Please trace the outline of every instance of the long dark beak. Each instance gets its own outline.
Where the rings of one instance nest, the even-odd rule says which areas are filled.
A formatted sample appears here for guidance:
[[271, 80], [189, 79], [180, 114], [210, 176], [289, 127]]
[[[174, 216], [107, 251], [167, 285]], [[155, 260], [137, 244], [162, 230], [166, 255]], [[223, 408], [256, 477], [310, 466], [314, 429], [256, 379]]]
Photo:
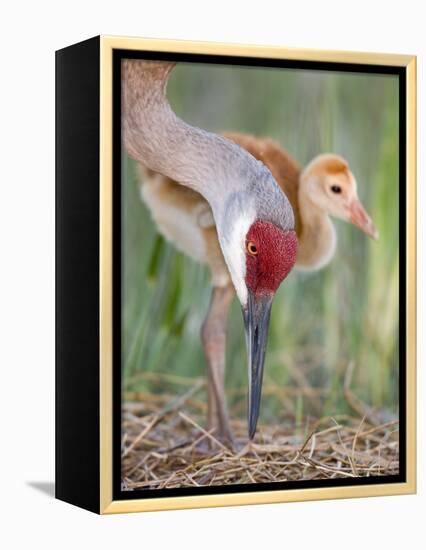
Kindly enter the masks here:
[[247, 306], [243, 310], [248, 358], [249, 391], [248, 408], [248, 426], [249, 438], [252, 439], [255, 434], [260, 409], [261, 393], [265, 355], [267, 343], [269, 324], [273, 295], [268, 294], [260, 296], [256, 296], [249, 290]]

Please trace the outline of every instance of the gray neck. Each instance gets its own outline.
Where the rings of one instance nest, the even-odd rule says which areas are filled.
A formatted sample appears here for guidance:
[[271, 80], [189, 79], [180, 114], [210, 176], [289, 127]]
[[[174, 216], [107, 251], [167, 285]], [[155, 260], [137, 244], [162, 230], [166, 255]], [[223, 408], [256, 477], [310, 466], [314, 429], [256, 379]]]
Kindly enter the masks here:
[[167, 82], [174, 63], [125, 60], [123, 64], [123, 132], [125, 145], [130, 155], [150, 169], [161, 173], [195, 190], [204, 196], [212, 206], [217, 202], [217, 196], [221, 195], [223, 203], [223, 193], [231, 193], [236, 191], [245, 171], [245, 163], [254, 164], [249, 156], [243, 154], [238, 146], [218, 136], [187, 124], [175, 115], [170, 106], [165, 94]]
[[217, 135], [189, 125], [177, 117], [171, 109], [166, 97], [166, 84], [175, 63], [134, 60], [124, 60], [122, 79], [123, 84], [122, 103], [123, 138], [128, 153], [151, 170], [159, 172], [200, 193], [211, 205], [217, 222], [226, 216], [225, 207], [237, 195], [252, 206], [258, 215], [286, 229], [292, 228], [293, 223], [291, 208], [289, 219], [283, 219], [283, 202], [288, 203], [287, 199], [281, 191], [267, 168], [247, 152], [229, 140]]

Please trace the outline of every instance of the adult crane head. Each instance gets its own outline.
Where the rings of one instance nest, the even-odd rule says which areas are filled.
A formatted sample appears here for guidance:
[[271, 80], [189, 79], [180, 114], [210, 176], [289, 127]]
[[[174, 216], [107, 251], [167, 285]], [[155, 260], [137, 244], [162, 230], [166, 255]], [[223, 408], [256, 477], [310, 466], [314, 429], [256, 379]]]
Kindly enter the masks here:
[[297, 238], [294, 229], [294, 218], [291, 206], [287, 198], [277, 185], [272, 175], [263, 164], [255, 160], [250, 171], [245, 173], [245, 179], [242, 183], [241, 190], [227, 196], [222, 206], [213, 203], [213, 211], [218, 213], [215, 217], [219, 240], [243, 312], [248, 360], [249, 393], [248, 398], [248, 429], [250, 438], [254, 437], [259, 414], [262, 383], [270, 315], [273, 299], [278, 288], [295, 264], [297, 251]]
[[189, 125], [174, 114], [166, 97], [166, 84], [175, 63], [125, 60], [122, 69], [122, 126], [124, 143], [129, 154], [150, 169], [163, 174], [198, 192], [206, 198], [212, 209], [222, 251], [243, 310], [248, 354], [249, 386], [248, 420], [250, 439], [255, 433], [259, 411], [264, 363], [272, 300], [281, 282], [288, 274], [296, 260], [297, 240], [294, 228], [294, 217], [291, 205], [267, 168], [246, 151], [228, 139]]

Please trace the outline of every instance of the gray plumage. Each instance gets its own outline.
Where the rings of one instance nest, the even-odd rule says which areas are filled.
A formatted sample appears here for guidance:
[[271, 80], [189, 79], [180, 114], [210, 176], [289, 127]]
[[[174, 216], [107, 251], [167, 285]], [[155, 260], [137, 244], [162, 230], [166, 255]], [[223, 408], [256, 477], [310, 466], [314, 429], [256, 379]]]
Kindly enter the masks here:
[[[249, 438], [254, 436], [259, 412], [262, 377], [273, 291], [255, 294], [246, 282], [247, 264], [247, 235], [257, 221], [270, 222], [282, 230], [277, 240], [291, 242], [290, 261], [295, 261], [294, 232], [294, 216], [290, 203], [275, 181], [269, 169], [245, 150], [225, 138], [187, 124], [175, 115], [166, 99], [166, 87], [173, 63], [125, 60], [123, 64], [122, 118], [124, 143], [129, 154], [152, 171], [162, 174], [201, 194], [208, 202], [212, 210], [222, 253], [243, 311], [249, 360]], [[224, 378], [224, 323], [232, 295], [227, 287], [215, 290], [203, 329], [203, 342], [209, 369], [208, 413], [209, 423], [216, 417], [221, 435], [231, 442], [232, 436], [229, 425], [223, 388]], [[281, 269], [281, 280], [288, 273]]]
[[294, 218], [291, 205], [266, 166], [236, 144], [225, 138], [187, 124], [176, 116], [172, 110], [166, 97], [166, 84], [175, 63], [135, 60], [124, 60], [122, 70], [122, 115], [124, 143], [129, 154], [150, 169], [163, 174], [202, 194], [211, 206], [219, 233], [223, 235], [225, 227], [231, 227], [237, 214], [246, 211], [254, 211], [256, 219], [268, 221], [285, 230], [294, 229]]

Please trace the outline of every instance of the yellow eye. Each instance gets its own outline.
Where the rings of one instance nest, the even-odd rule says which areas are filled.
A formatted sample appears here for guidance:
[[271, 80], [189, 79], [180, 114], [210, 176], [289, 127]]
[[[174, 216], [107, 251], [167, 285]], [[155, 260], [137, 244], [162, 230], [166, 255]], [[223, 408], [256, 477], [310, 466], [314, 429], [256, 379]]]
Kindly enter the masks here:
[[257, 248], [253, 242], [249, 241], [248, 241], [246, 245], [247, 251], [250, 255], [255, 256], [259, 253], [258, 252]]

